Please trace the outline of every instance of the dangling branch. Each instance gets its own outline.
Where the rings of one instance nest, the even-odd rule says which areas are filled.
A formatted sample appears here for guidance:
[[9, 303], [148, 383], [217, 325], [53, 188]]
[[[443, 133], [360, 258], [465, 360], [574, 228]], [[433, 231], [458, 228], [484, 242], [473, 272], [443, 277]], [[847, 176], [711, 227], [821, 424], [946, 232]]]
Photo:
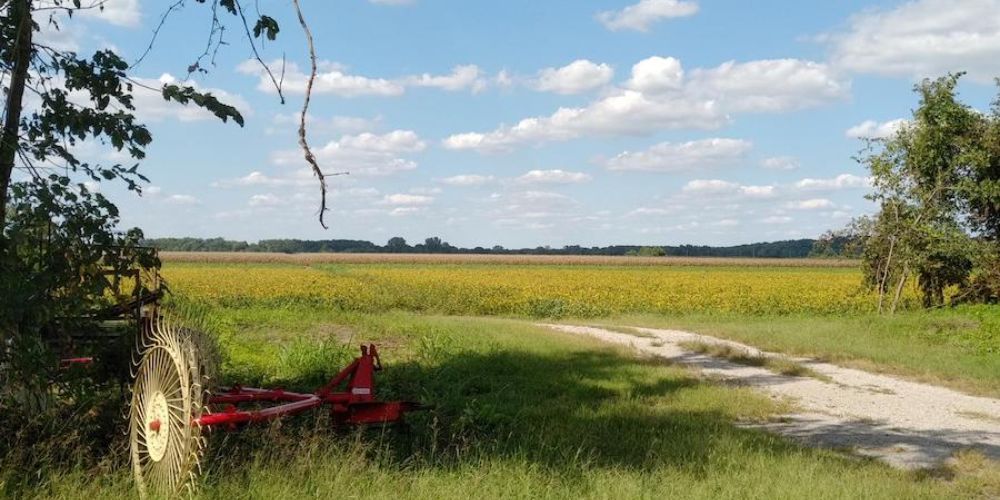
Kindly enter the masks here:
[[[249, 45], [250, 44], [254, 57], [269, 77], [277, 92], [281, 104], [285, 104], [285, 99], [282, 87], [285, 69], [284, 64], [284, 60], [282, 61], [281, 78], [280, 80], [276, 78], [271, 69], [262, 59], [255, 44], [254, 38], [250, 31], [249, 25], [243, 11], [241, 4], [236, 0], [235, 5], [242, 22]], [[309, 41], [310, 53], [313, 54], [313, 66], [315, 67], [315, 57], [313, 52], [311, 35], [306, 25], [297, 1], [295, 1], [295, 5], [300, 21]], [[313, 73], [315, 75], [315, 68]]]
[[328, 210], [326, 206], [327, 190], [326, 177], [320, 168], [306, 139], [306, 122], [313, 86], [317, 73], [317, 65], [314, 44], [311, 32], [305, 20], [298, 0], [293, 0], [299, 22], [305, 34], [309, 50], [311, 66], [310, 75], [307, 82], [302, 110], [300, 114], [300, 122], [298, 131], [299, 137], [299, 144], [303, 151], [305, 160], [309, 163], [314, 174], [319, 180], [321, 191], [321, 201], [318, 215], [320, 224], [324, 229], [328, 228], [324, 220], [325, 212]]

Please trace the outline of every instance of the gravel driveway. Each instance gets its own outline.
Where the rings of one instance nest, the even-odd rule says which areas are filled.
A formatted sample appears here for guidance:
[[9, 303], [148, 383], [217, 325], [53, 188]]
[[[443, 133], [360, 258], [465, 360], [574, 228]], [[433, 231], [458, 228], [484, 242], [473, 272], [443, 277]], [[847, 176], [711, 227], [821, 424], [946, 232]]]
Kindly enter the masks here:
[[789, 358], [828, 378], [826, 382], [816, 378], [781, 375], [760, 367], [749, 366], [686, 350], [680, 346], [681, 341], [728, 345], [745, 351], [752, 356], [781, 356], [738, 343], [682, 331], [644, 328], [634, 328], [642, 337], [595, 327], [549, 324], [543, 324], [547, 328], [570, 333], [591, 336], [607, 342], [632, 346], [643, 352], [700, 370], [704, 374], [742, 385], [753, 387], [779, 398], [791, 398], [799, 409], [776, 422], [749, 425], [775, 432], [812, 445], [849, 449], [859, 454], [877, 458], [897, 467], [911, 469], [934, 467], [943, 463], [957, 451], [963, 449], [977, 449], [993, 459], [1000, 459], [1000, 400], [964, 394], [953, 390], [802, 358]]

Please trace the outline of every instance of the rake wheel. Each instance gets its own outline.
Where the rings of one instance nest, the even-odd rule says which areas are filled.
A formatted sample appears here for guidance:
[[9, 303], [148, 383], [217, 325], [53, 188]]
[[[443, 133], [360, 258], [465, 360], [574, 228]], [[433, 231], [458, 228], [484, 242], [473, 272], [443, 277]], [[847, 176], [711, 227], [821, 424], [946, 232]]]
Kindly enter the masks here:
[[129, 442], [132, 467], [140, 497], [170, 497], [194, 487], [194, 480], [200, 472], [200, 461], [205, 443], [201, 427], [193, 422], [206, 412], [208, 371], [211, 367], [205, 365], [214, 353], [199, 353], [206, 344], [204, 335], [192, 330], [176, 326], [167, 317], [159, 316], [150, 322], [139, 340], [137, 364], [129, 414]]

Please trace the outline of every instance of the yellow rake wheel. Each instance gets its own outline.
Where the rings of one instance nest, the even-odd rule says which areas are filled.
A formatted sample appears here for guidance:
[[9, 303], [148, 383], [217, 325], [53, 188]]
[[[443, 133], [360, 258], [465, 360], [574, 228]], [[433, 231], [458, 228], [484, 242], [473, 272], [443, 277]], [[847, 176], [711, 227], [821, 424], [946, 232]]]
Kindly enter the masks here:
[[190, 330], [174, 326], [168, 318], [161, 316], [151, 322], [139, 342], [139, 354], [129, 414], [129, 440], [132, 467], [140, 497], [171, 497], [194, 487], [194, 480], [200, 472], [200, 463], [204, 442], [200, 426], [194, 423], [205, 411], [207, 377], [203, 363], [199, 361], [198, 334]]

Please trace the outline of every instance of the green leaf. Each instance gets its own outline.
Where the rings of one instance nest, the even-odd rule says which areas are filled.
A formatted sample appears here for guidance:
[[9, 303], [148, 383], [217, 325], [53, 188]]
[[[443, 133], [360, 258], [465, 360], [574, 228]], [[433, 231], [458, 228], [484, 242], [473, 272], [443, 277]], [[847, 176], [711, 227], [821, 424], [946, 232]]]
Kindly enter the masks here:
[[230, 118], [242, 127], [244, 123], [243, 117], [235, 107], [225, 104], [220, 101], [210, 93], [204, 92], [200, 92], [189, 86], [182, 87], [177, 85], [164, 85], [162, 89], [162, 94], [165, 100], [170, 101], [172, 100], [182, 104], [192, 103], [196, 106], [207, 110], [226, 123]]
[[254, 37], [259, 38], [263, 32], [269, 40], [275, 40], [280, 30], [279, 26], [276, 20], [263, 14], [257, 21], [253, 29]]

